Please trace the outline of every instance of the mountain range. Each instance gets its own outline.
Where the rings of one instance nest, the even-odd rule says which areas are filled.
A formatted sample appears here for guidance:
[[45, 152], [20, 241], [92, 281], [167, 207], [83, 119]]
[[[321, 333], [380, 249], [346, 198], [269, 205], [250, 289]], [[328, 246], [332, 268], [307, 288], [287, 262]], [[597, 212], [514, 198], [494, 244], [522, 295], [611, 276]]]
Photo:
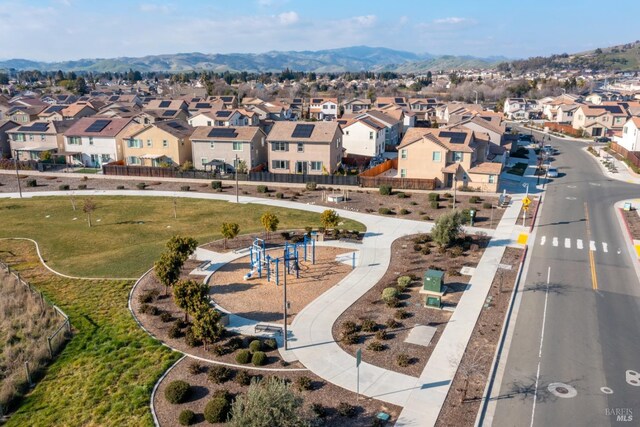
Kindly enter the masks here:
[[219, 54], [187, 53], [152, 55], [140, 57], [99, 58], [52, 62], [35, 61], [24, 59], [16, 59], [0, 60], [0, 69], [55, 71], [123, 72], [132, 69], [143, 72], [158, 71], [180, 72], [195, 70], [265, 72], [278, 72], [288, 68], [295, 71], [318, 72], [371, 71], [392, 71], [417, 73], [431, 71], [476, 68], [489, 68], [507, 59], [503, 57], [482, 58], [470, 56], [460, 56], [420, 54], [380, 47], [355, 46], [343, 48], [314, 51], [272, 51], [258, 54], [244, 53]]

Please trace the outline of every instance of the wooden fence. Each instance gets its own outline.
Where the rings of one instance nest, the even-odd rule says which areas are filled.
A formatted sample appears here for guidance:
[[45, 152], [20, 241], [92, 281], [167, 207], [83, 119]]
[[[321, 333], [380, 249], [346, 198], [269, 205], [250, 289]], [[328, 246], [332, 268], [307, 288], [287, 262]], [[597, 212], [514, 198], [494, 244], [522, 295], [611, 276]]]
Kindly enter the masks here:
[[640, 152], [636, 152], [630, 151], [626, 149], [613, 141], [610, 145], [611, 150], [619, 154], [628, 160], [632, 164], [637, 168], [640, 168]]
[[388, 160], [364, 172], [359, 175], [359, 181], [361, 186], [375, 188], [384, 185], [388, 185], [395, 189], [418, 190], [434, 190], [436, 187], [436, 179], [430, 179], [404, 178], [389, 177], [380, 175], [392, 169], [397, 170], [398, 166], [398, 158]]
[[567, 124], [563, 124], [552, 122], [544, 122], [543, 127], [548, 128], [552, 131], [557, 132], [571, 136], [576, 137], [582, 137], [582, 131], [574, 129], [571, 125]]

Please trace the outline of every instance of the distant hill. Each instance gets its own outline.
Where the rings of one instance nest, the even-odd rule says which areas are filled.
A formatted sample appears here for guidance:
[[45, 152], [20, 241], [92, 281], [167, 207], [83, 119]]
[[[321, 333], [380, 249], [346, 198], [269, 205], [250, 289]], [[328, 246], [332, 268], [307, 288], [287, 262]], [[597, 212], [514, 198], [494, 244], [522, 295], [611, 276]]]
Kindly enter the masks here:
[[519, 72], [533, 71], [543, 69], [586, 69], [608, 71], [636, 71], [640, 70], [640, 40], [627, 44], [597, 49], [585, 52], [574, 54], [568, 54], [554, 55], [547, 57], [534, 57], [527, 59], [501, 63], [498, 68], [504, 71], [508, 69]]
[[478, 58], [466, 56], [436, 56], [428, 54], [419, 54], [378, 47], [356, 46], [344, 48], [315, 51], [274, 51], [258, 54], [219, 54], [185, 53], [147, 56], [136, 58], [131, 57], [84, 59], [73, 61], [51, 62], [41, 62], [22, 59], [13, 59], [0, 61], [0, 69], [5, 69], [53, 71], [60, 70], [65, 71], [122, 72], [131, 69], [142, 71], [166, 71], [177, 72], [195, 70], [265, 72], [277, 72], [287, 68], [298, 71], [333, 72], [356, 71], [386, 71], [419, 72], [468, 68], [490, 68], [506, 58]]

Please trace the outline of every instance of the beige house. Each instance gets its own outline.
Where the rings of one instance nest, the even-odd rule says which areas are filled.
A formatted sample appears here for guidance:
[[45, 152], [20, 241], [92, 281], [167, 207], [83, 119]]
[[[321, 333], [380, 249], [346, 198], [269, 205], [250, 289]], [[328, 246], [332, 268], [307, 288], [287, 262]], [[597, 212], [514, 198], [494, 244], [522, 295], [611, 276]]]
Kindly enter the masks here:
[[502, 163], [494, 163], [486, 161], [489, 154], [489, 146], [488, 135], [479, 133], [463, 127], [453, 127], [447, 129], [413, 128], [409, 129], [398, 148], [398, 178], [435, 179], [437, 187], [445, 187], [462, 186], [477, 187], [486, 192], [497, 192], [499, 184], [499, 176], [502, 170]]
[[243, 161], [248, 171], [261, 165], [266, 165], [268, 159], [266, 139], [266, 134], [258, 127], [249, 126], [235, 127], [218, 127], [204, 126], [197, 127], [191, 136], [191, 140], [194, 166], [197, 169], [210, 169], [225, 173], [234, 171], [240, 161]]
[[608, 103], [600, 105], [580, 105], [573, 115], [572, 127], [577, 130], [583, 130], [586, 135], [594, 137], [603, 136], [609, 134], [614, 131], [621, 131], [627, 119], [627, 114], [622, 105]]
[[267, 138], [268, 148], [268, 166], [271, 173], [327, 174], [332, 174], [340, 167], [344, 151], [342, 143], [343, 132], [337, 122], [304, 123], [283, 121], [275, 123]]
[[38, 121], [30, 124], [16, 127], [6, 132], [9, 137], [11, 152], [18, 151], [18, 160], [38, 160], [43, 152], [60, 153], [64, 152], [64, 132], [72, 126], [75, 122], [70, 120], [64, 121]]
[[192, 154], [190, 138], [193, 132], [193, 128], [183, 121], [176, 120], [172, 121], [160, 121], [149, 125], [139, 124], [134, 125], [123, 135], [123, 158], [128, 165], [152, 166], [159, 166], [163, 164], [176, 165], [182, 165], [187, 161], [192, 161]]

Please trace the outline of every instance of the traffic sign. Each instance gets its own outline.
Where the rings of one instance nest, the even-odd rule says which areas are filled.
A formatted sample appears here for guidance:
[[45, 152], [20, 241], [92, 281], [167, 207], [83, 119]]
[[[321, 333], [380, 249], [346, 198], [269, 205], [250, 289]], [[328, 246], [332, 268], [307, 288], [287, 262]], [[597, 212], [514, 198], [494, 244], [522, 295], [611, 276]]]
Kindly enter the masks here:
[[523, 206], [528, 207], [531, 203], [532, 202], [530, 198], [527, 196], [522, 200]]
[[524, 206], [522, 207], [523, 211], [527, 212], [529, 208], [529, 206]]
[[361, 356], [362, 354], [361, 349], [358, 349], [356, 352], [356, 367], [360, 367], [359, 366], [361, 363]]

